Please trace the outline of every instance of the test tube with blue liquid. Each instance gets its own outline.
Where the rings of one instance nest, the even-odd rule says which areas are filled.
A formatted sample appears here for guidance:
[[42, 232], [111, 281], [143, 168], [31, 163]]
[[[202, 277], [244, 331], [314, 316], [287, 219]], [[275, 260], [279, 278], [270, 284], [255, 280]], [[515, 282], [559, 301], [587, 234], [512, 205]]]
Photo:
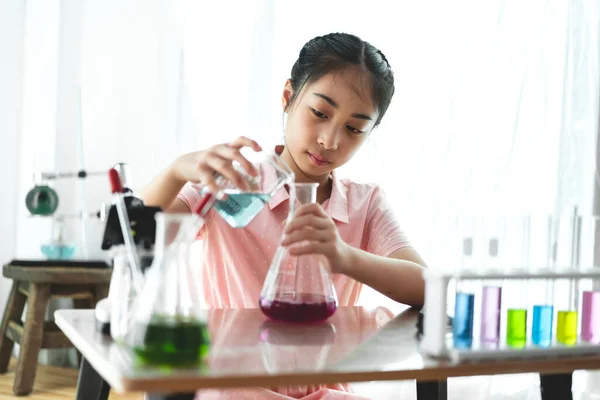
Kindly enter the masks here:
[[454, 347], [462, 349], [471, 348], [473, 343], [474, 312], [475, 298], [472, 281], [457, 279], [456, 282], [456, 288], [455, 309], [453, 323], [453, 331]]
[[[480, 338], [484, 347], [488, 348], [493, 347], [497, 347], [500, 337], [501, 312], [502, 298], [502, 282], [498, 280], [488, 280], [483, 284], [481, 300], [481, 323]], [[503, 230], [503, 219], [499, 218], [489, 218], [484, 225], [485, 233], [484, 240], [487, 245], [487, 252], [485, 260], [485, 269], [491, 271], [499, 271], [501, 268], [499, 255], [502, 244], [500, 240], [501, 234]]]
[[[506, 342], [508, 346], [516, 348], [524, 348], [527, 342], [527, 281], [519, 279], [506, 279], [504, 285], [505, 289], [506, 309]], [[521, 272], [525, 271], [527, 266], [529, 239], [529, 229], [530, 222], [529, 217], [524, 218], [512, 217], [506, 219], [506, 227], [503, 241], [506, 246], [506, 251], [502, 258], [508, 269], [515, 269]]]
[[[467, 349], [471, 348], [473, 344], [474, 328], [475, 306], [475, 295], [477, 287], [477, 283], [472, 280], [465, 280], [457, 278], [455, 282], [456, 291], [453, 329], [454, 348]], [[461, 267], [462, 271], [469, 270], [473, 270], [474, 264], [473, 265], [475, 245], [475, 220], [470, 218], [463, 218], [461, 233], [462, 242]]]
[[[549, 279], [535, 279], [530, 282], [529, 287], [530, 298], [533, 305], [533, 310], [531, 336], [531, 342], [536, 346], [544, 348], [550, 347], [552, 343], [553, 319], [554, 309], [553, 305], [554, 287], [553, 280]], [[553, 220], [552, 216], [540, 216], [538, 217], [533, 217], [531, 223], [531, 234], [529, 252], [529, 268], [533, 271], [550, 271], [552, 266], [552, 253], [554, 239]]]

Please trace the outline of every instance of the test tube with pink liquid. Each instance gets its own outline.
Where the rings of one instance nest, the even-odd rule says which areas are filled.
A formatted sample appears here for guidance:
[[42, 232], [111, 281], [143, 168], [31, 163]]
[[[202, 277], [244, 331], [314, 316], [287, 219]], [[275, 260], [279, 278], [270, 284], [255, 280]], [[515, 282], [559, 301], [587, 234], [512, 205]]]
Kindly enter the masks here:
[[[480, 339], [484, 347], [494, 347], [498, 345], [500, 337], [501, 309], [502, 301], [502, 282], [498, 280], [489, 280], [484, 283], [482, 288], [481, 311], [481, 320]], [[503, 244], [501, 241], [503, 226], [503, 219], [498, 217], [492, 217], [484, 219], [483, 226], [483, 235], [482, 240], [485, 245], [484, 267], [488, 270], [494, 270], [498, 271], [501, 269], [500, 260], [500, 249]]]

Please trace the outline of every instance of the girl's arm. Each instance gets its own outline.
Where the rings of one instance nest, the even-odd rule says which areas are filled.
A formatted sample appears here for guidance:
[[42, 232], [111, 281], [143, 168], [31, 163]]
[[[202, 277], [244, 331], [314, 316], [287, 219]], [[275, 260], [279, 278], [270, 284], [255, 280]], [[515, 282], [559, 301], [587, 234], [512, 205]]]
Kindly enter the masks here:
[[202, 151], [198, 151], [186, 154], [179, 157], [157, 176], [141, 191], [142, 198], [148, 206], [159, 206], [167, 212], [189, 212], [187, 205], [182, 201], [177, 199], [178, 194], [187, 182], [201, 183], [214, 193], [220, 190], [215, 180], [215, 174], [219, 174], [233, 183], [241, 189], [246, 189], [246, 182], [240, 173], [233, 168], [232, 162], [237, 161], [251, 176], [256, 176], [258, 172], [254, 166], [240, 153], [240, 149], [247, 146], [256, 151], [262, 151], [261, 147], [253, 140], [244, 137], [240, 137], [232, 142], [216, 145]]
[[174, 162], [158, 175], [146, 186], [141, 191], [141, 196], [147, 206], [159, 206], [166, 212], [191, 212], [183, 201], [177, 199], [178, 194], [187, 182], [177, 179], [174, 169]]
[[416, 251], [411, 247], [406, 246], [394, 251], [387, 257], [379, 256], [351, 246], [342, 240], [334, 222], [319, 204], [308, 204], [300, 207], [296, 213], [294, 219], [286, 225], [282, 245], [287, 247], [291, 255], [316, 254], [322, 254], [327, 258], [332, 272], [344, 274], [371, 287], [396, 301], [412, 306], [421, 307], [424, 302], [424, 282], [422, 273], [425, 263]]
[[424, 281], [422, 274], [425, 263], [418, 253], [411, 247], [405, 247], [395, 251], [387, 257], [378, 256], [356, 248], [348, 246], [346, 256], [338, 267], [340, 272], [352, 278], [369, 286], [396, 301], [415, 307], [422, 307], [424, 300]]

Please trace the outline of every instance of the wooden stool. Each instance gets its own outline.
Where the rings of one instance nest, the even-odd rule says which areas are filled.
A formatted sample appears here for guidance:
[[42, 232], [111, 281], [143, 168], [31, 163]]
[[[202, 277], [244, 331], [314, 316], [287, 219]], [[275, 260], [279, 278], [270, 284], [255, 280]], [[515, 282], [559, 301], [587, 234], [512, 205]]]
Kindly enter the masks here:
[[[72, 347], [71, 343], [54, 323], [45, 321], [45, 314], [49, 301], [54, 298], [73, 298], [75, 308], [94, 308], [97, 301], [107, 297], [112, 270], [108, 268], [54, 267], [25, 267], [11, 264], [3, 266], [3, 276], [12, 279], [13, 283], [0, 328], [0, 373], [6, 373], [14, 342], [21, 346], [16, 368], [12, 392], [16, 395], [28, 395], [32, 390], [35, 377], [39, 350], [43, 348], [61, 348]], [[28, 305], [25, 322], [20, 321], [26, 301]]]

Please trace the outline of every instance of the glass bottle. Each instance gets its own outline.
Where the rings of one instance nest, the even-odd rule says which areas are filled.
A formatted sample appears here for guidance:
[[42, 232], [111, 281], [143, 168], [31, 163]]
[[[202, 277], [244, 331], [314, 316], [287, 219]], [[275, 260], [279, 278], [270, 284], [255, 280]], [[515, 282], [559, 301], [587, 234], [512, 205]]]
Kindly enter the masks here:
[[[259, 301], [259, 306], [264, 314], [273, 319], [294, 322], [313, 322], [324, 321], [334, 314], [338, 304], [336, 292], [332, 281], [327, 260], [321, 255], [308, 255], [294, 256], [289, 254], [288, 249], [280, 245], [277, 249], [264, 283]], [[296, 183], [290, 186], [290, 208], [288, 216], [288, 222], [295, 212], [296, 199], [302, 204], [315, 203], [318, 183]]]
[[146, 281], [141, 293], [136, 299], [136, 310], [128, 340], [140, 363], [161, 366], [187, 366], [199, 364], [208, 351], [210, 341], [208, 332], [205, 300], [201, 278], [200, 263], [190, 263], [190, 247], [204, 221], [197, 214], [171, 214], [157, 213], [156, 218], [156, 236], [154, 257], [152, 265], [146, 274]]
[[[248, 225], [257, 214], [262, 210], [264, 206], [284, 185], [293, 183], [294, 175], [290, 168], [275, 153], [255, 152], [248, 149], [242, 149], [240, 153], [256, 168], [258, 175], [254, 177], [248, 174], [238, 161], [233, 161], [233, 167], [243, 178], [247, 187], [242, 189], [235, 186], [232, 182], [217, 174], [215, 178], [217, 185], [222, 189], [216, 196], [213, 207], [220, 216], [233, 228], [242, 228]], [[201, 195], [207, 194], [207, 190], [203, 188]]]

